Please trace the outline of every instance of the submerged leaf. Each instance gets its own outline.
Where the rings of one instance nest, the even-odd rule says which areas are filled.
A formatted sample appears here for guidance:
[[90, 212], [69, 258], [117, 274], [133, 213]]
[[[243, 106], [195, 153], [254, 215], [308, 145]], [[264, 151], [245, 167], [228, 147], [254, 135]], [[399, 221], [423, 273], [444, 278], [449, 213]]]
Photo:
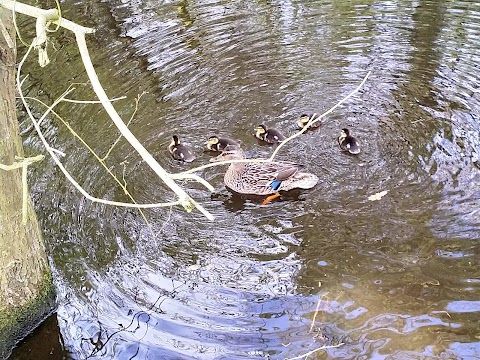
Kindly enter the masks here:
[[368, 197], [368, 200], [373, 201], [379, 200], [388, 193], [388, 190], [384, 190]]

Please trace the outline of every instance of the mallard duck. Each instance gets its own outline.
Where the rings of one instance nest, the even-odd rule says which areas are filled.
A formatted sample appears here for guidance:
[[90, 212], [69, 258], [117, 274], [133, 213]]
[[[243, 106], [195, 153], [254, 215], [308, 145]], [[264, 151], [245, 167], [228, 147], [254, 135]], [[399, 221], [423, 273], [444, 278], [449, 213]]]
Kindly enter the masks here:
[[[256, 195], [270, 195], [262, 203], [266, 204], [275, 198], [280, 196], [279, 191], [286, 191], [297, 188], [302, 189], [309, 189], [315, 186], [320, 179], [314, 174], [300, 171], [301, 165], [290, 162], [280, 161], [276, 162], [270, 162], [258, 163], [260, 162], [231, 163], [224, 176], [224, 182], [227, 187], [238, 193]], [[228, 148], [221, 154], [210, 161], [218, 161], [244, 159], [245, 157], [244, 153], [240, 147], [232, 148]]]
[[208, 150], [216, 152], [220, 152], [224, 150], [228, 145], [239, 146], [238, 142], [232, 139], [228, 138], [221, 138], [216, 135], [211, 135], [206, 143], [206, 145]]
[[[314, 120], [318, 118], [320, 116], [316, 113], [312, 114], [303, 114], [301, 115], [297, 124], [298, 124], [299, 128], [304, 128], [310, 120]], [[321, 125], [320, 121], [316, 121], [316, 122], [310, 125], [309, 128], [309, 129], [313, 129], [317, 128]]]
[[357, 141], [354, 137], [350, 135], [350, 131], [346, 128], [343, 128], [340, 133], [340, 135], [338, 138], [338, 142], [342, 150], [347, 151], [352, 154], [359, 154], [360, 152], [360, 148]]
[[255, 130], [255, 137], [270, 144], [278, 143], [284, 140], [285, 136], [279, 131], [278, 130], [273, 128], [267, 129], [265, 125], [258, 125], [256, 129]]
[[177, 135], [173, 135], [172, 140], [168, 147], [168, 150], [174, 159], [177, 160], [187, 162], [192, 162], [196, 158], [191, 147], [187, 145], [181, 144]]

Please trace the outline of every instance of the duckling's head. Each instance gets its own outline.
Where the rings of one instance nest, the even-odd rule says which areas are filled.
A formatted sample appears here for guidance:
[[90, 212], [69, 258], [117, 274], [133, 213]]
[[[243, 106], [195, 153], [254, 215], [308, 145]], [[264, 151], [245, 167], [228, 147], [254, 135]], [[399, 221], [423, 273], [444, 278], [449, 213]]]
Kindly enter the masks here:
[[307, 114], [302, 114], [299, 119], [298, 124], [298, 126], [302, 128], [306, 126], [310, 119], [310, 116]]
[[265, 134], [267, 130], [265, 126], [266, 125], [260, 124], [262, 125], [258, 125], [255, 130], [256, 132], [255, 136], [259, 138], [264, 134]]
[[343, 128], [342, 130], [341, 128], [340, 136], [342, 137], [346, 137], [350, 135], [349, 129], [345, 128]]
[[171, 146], [175, 146], [179, 144], [180, 143], [179, 138], [177, 135], [173, 135], [172, 137], [172, 141]]
[[214, 135], [210, 136], [207, 142], [208, 145], [215, 145], [219, 143], [219, 137], [217, 135]]

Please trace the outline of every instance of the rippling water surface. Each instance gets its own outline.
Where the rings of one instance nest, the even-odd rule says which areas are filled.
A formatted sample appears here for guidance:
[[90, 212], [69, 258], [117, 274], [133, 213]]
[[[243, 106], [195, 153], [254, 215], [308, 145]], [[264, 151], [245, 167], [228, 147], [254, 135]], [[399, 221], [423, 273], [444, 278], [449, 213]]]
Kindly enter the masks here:
[[[196, 211], [189, 214], [178, 207], [144, 211], [149, 227], [138, 211], [96, 204], [82, 198], [50, 161], [35, 171], [32, 183], [35, 201], [55, 270], [59, 295], [58, 318], [64, 344], [73, 359], [290, 359], [327, 345], [309, 358], [354, 359], [480, 359], [480, 122], [480, 5], [472, 1], [114, 1], [66, 1], [62, 4], [65, 17], [98, 29], [88, 40], [99, 76], [110, 97], [128, 96], [114, 105], [127, 122], [135, 108], [135, 98], [144, 91], [136, 115], [128, 127], [165, 168], [176, 173], [190, 167], [174, 162], [165, 150], [173, 132], [196, 148], [198, 159], [191, 166], [208, 162], [210, 156], [203, 152], [203, 143], [213, 133], [235, 137], [251, 156], [269, 156], [273, 147], [261, 146], [251, 134], [258, 123], [277, 127], [289, 135], [296, 131], [296, 120], [301, 113], [326, 111], [359, 84], [369, 70], [373, 72], [361, 90], [324, 120], [321, 128], [298, 137], [280, 151], [279, 158], [302, 162], [321, 179], [312, 191], [284, 195], [267, 206], [228, 192], [222, 184], [223, 167], [198, 173], [217, 187], [215, 196], [191, 182], [182, 183], [192, 196], [217, 217], [212, 224]], [[128, 200], [103, 169], [58, 120], [52, 117], [42, 126], [51, 144], [68, 155], [62, 161], [91, 195], [119, 201]], [[51, 54], [53, 64], [42, 73], [32, 62], [24, 70], [31, 74], [25, 85], [28, 94], [51, 102], [64, 91], [67, 83], [86, 81], [72, 35], [63, 33], [54, 40], [58, 51]], [[106, 163], [122, 179], [138, 203], [172, 201], [174, 195], [157, 179], [130, 146], [121, 138]], [[99, 105], [61, 104], [56, 109], [99, 155], [106, 153], [118, 135]], [[361, 142], [363, 152], [357, 158], [340, 152], [335, 141], [341, 127], [349, 127]], [[24, 121], [25, 139], [31, 152], [41, 151], [40, 142]], [[76, 85], [75, 99], [93, 99], [89, 85]], [[369, 196], [388, 189], [388, 194], [378, 201], [368, 201]], [[37, 114], [44, 109], [32, 103]]]

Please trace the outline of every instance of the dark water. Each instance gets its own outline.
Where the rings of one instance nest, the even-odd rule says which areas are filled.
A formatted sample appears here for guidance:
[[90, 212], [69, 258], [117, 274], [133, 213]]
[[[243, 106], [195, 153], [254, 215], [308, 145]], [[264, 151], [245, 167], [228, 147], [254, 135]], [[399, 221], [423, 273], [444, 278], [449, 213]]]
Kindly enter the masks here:
[[[198, 173], [219, 189], [214, 197], [197, 184], [183, 183], [191, 195], [217, 217], [212, 224], [196, 211], [189, 214], [179, 207], [145, 210], [148, 226], [138, 211], [96, 204], [82, 198], [50, 161], [35, 169], [31, 181], [36, 205], [55, 270], [59, 295], [58, 322], [66, 350], [74, 359], [283, 359], [296, 357], [323, 346], [340, 346], [317, 352], [308, 359], [480, 359], [480, 110], [480, 4], [473, 1], [105, 1], [63, 2], [64, 16], [99, 30], [88, 41], [100, 79], [111, 97], [128, 96], [114, 105], [126, 122], [134, 110], [136, 96], [146, 90], [130, 129], [167, 170], [175, 172], [190, 168], [172, 161], [165, 149], [173, 132], [197, 148], [197, 166], [210, 160], [201, 148], [208, 136], [215, 132], [241, 140], [243, 148], [253, 156], [268, 156], [273, 148], [259, 145], [251, 133], [258, 123], [273, 125], [290, 135], [296, 130], [296, 120], [302, 112], [324, 112], [357, 86], [370, 69], [372, 73], [361, 91], [326, 118], [320, 130], [308, 133], [283, 148], [278, 158], [301, 162], [321, 179], [312, 191], [286, 195], [267, 206], [232, 195], [222, 185], [223, 167]], [[50, 117], [43, 127], [49, 141], [67, 155], [62, 161], [84, 188], [97, 197], [121, 201], [129, 200], [94, 159], [56, 118]], [[27, 93], [51, 103], [72, 82], [86, 81], [72, 35], [64, 33], [54, 39], [57, 52], [51, 52], [52, 66], [43, 73], [32, 62], [25, 67]], [[124, 172], [128, 189], [139, 204], [174, 200], [174, 194], [160, 182], [125, 141], [119, 141], [106, 163], [120, 178]], [[67, 104], [55, 108], [102, 157], [118, 135], [99, 105]], [[361, 142], [363, 153], [357, 157], [341, 154], [335, 142], [340, 128], [348, 126]], [[42, 150], [40, 141], [24, 122], [26, 144], [32, 154]], [[94, 99], [89, 86], [77, 85], [75, 99]], [[368, 197], [385, 189], [389, 192], [380, 201], [368, 201]], [[33, 103], [37, 115], [43, 109]]]

